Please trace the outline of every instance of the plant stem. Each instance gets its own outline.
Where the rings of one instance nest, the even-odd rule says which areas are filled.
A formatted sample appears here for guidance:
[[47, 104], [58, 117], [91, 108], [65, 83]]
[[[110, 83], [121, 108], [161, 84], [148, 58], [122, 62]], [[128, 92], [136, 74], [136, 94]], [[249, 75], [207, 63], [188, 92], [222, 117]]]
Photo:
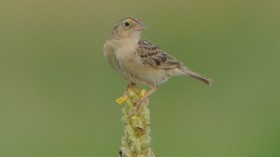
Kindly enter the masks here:
[[137, 100], [145, 95], [146, 91], [144, 89], [140, 90], [137, 86], [133, 86], [126, 91], [123, 97], [117, 99], [118, 104], [124, 103], [122, 110], [122, 116], [121, 120], [124, 127], [124, 134], [121, 140], [121, 147], [119, 153], [119, 157], [154, 157], [151, 147], [151, 142], [150, 131], [151, 133], [150, 124], [150, 112], [148, 108], [149, 101], [148, 98], [141, 103], [139, 110], [135, 110], [135, 106], [134, 105]]

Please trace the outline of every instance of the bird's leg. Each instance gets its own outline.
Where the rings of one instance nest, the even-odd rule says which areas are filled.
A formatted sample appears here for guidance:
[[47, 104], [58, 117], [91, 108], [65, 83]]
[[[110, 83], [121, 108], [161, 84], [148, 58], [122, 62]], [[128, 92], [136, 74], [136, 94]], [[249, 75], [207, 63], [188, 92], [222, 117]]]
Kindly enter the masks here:
[[131, 88], [136, 85], [135, 83], [131, 82], [126, 86], [126, 87], [124, 91], [123, 95], [127, 95], [127, 91]]
[[116, 101], [118, 104], [122, 104], [128, 97], [128, 90], [136, 85], [135, 83], [131, 82], [126, 86], [126, 87], [123, 93], [123, 96], [119, 97], [121, 98], [116, 99]]
[[136, 85], [135, 83], [131, 82], [126, 86], [125, 91], [126, 93], [130, 87], [131, 88]]
[[152, 87], [153, 88], [149, 91], [142, 97], [137, 101], [135, 105], [135, 109], [133, 110], [138, 111], [139, 111], [140, 107], [140, 106], [145, 99], [147, 98], [157, 90], [157, 85], [153, 84]]

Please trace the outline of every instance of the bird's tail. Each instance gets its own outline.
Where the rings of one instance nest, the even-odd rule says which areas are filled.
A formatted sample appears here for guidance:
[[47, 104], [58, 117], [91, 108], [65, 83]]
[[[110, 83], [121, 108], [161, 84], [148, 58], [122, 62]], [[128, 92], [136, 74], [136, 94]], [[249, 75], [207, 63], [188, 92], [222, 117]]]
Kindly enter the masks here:
[[213, 81], [209, 78], [207, 78], [203, 76], [202, 75], [195, 72], [194, 72], [186, 67], [185, 66], [183, 70], [186, 75], [203, 83], [211, 86], [213, 83]]

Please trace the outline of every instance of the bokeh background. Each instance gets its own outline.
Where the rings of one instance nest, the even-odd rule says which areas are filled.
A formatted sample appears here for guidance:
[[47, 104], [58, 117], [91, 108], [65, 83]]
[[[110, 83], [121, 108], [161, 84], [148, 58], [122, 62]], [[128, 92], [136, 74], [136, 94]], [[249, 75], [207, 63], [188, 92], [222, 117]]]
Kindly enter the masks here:
[[0, 7], [0, 157], [106, 157], [117, 156], [122, 135], [121, 114], [121, 107], [114, 102], [120, 96], [127, 82], [117, 75], [111, 68], [103, 56], [103, 44], [116, 22], [123, 17], [138, 17], [150, 29], [142, 35], [183, 62], [194, 70], [212, 78], [215, 82], [214, 86], [208, 87], [190, 79], [180, 77], [172, 79], [158, 90], [150, 99], [152, 138], [152, 147], [156, 156], [160, 157], [181, 156], [206, 157], [275, 157], [280, 156], [280, 54], [280, 1], [242, 0], [203, 0], [141, 1], [123, 0], [119, 1], [83, 0], [79, 1], [59, 0], [38, 1], [32, 0], [1, 0]]

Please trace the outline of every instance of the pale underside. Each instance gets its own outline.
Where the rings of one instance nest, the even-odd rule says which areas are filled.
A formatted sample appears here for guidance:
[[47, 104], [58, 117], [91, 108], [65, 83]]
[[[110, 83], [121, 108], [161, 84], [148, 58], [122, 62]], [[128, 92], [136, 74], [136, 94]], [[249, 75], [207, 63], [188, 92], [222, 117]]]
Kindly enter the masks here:
[[[105, 44], [105, 55], [110, 58], [109, 62], [114, 69], [122, 76], [127, 80], [133, 83], [141, 84], [145, 84], [151, 86], [160, 84], [168, 80], [171, 76], [178, 75], [186, 75], [183, 69], [187, 69], [182, 64], [182, 63], [178, 61], [174, 58], [163, 51], [156, 46], [149, 42], [145, 40], [139, 40], [138, 43], [133, 46], [126, 44], [121, 45], [117, 42], [113, 42]], [[113, 45], [118, 43], [118, 46]], [[117, 46], [117, 49], [112, 48]], [[130, 55], [125, 54], [130, 52]]]

